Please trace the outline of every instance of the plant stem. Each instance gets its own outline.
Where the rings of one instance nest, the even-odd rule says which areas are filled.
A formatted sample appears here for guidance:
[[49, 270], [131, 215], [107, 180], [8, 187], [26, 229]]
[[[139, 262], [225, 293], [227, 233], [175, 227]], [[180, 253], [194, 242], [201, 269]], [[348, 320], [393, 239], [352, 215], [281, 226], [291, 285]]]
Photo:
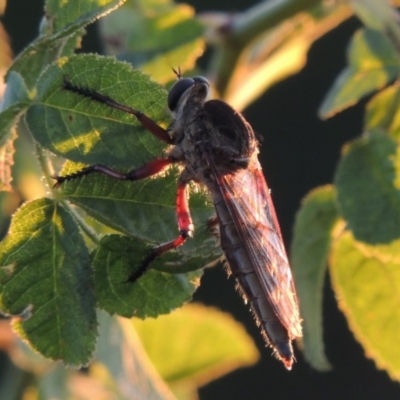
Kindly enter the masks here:
[[320, 3], [322, 0], [275, 0], [271, 1], [265, 1], [250, 8], [243, 13], [235, 20], [230, 40], [238, 43], [241, 48], [245, 47], [251, 41], [266, 30], [275, 26], [279, 23], [291, 17], [300, 12], [310, 8]]
[[52, 173], [50, 165], [51, 165], [49, 160], [45, 152], [45, 151], [39, 144], [35, 143], [36, 153], [46, 181], [47, 184], [51, 189], [54, 185], [54, 181], [52, 177], [53, 173]]
[[98, 244], [99, 244], [101, 239], [101, 235], [99, 235], [89, 226], [78, 212], [67, 201], [63, 200], [61, 202], [63, 206], [73, 217], [79, 225], [82, 230], [89, 238], [93, 243]]
[[214, 71], [214, 77], [216, 87], [222, 98], [235, 67], [238, 59], [241, 53], [246, 46], [259, 35], [268, 29], [289, 18], [300, 12], [308, 9], [319, 4], [321, 0], [271, 0], [269, 1], [264, 1], [252, 7], [235, 17], [224, 31], [223, 36], [224, 40], [214, 57], [212, 61], [210, 70]]

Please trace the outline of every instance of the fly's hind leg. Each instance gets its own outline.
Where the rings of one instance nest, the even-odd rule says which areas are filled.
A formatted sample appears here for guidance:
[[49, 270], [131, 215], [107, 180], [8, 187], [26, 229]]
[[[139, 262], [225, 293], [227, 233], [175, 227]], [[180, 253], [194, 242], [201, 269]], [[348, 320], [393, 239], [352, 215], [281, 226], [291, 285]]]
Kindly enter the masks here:
[[179, 234], [177, 238], [154, 248], [150, 252], [143, 262], [140, 268], [130, 275], [127, 281], [129, 282], [133, 282], [146, 272], [149, 266], [155, 259], [168, 251], [176, 248], [182, 245], [186, 242], [187, 238], [192, 236], [194, 228], [189, 208], [187, 190], [188, 181], [183, 179], [181, 174], [178, 184], [176, 200], [176, 211], [179, 230]]
[[[143, 261], [138, 269], [128, 277], [127, 282], [134, 282], [146, 272], [152, 261], [166, 252], [176, 248], [185, 243], [188, 237], [192, 236], [194, 229], [192, 220], [189, 209], [187, 190], [188, 181], [183, 179], [182, 175], [178, 183], [176, 199], [176, 211], [179, 230], [179, 234], [177, 238], [154, 248], [150, 251], [147, 257]], [[99, 172], [119, 180], [137, 180], [149, 177], [161, 171], [176, 160], [170, 158], [157, 159], [139, 168], [126, 173], [120, 173], [102, 165], [95, 165], [87, 167], [73, 174], [62, 176], [55, 176], [56, 182], [55, 187], [61, 186], [63, 182], [73, 179], [95, 172]]]

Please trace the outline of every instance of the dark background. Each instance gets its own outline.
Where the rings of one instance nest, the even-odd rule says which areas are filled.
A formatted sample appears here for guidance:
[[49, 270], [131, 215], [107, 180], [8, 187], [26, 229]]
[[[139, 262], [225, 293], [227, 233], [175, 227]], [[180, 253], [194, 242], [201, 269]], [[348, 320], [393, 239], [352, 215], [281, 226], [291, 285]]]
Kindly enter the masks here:
[[[290, 246], [294, 218], [302, 199], [309, 191], [318, 186], [331, 183], [342, 146], [347, 141], [361, 134], [364, 103], [343, 112], [328, 121], [320, 121], [316, 115], [318, 107], [334, 79], [344, 66], [346, 47], [354, 31], [361, 26], [356, 19], [351, 19], [315, 43], [309, 52], [307, 66], [299, 73], [274, 86], [255, 103], [246, 109], [244, 114], [255, 130], [264, 137], [261, 153], [261, 159], [266, 177], [272, 192], [286, 245]], [[373, 362], [365, 358], [363, 350], [353, 337], [342, 314], [338, 310], [328, 275], [325, 284], [324, 309], [324, 338], [327, 356], [333, 367], [332, 372], [320, 373], [306, 364], [300, 351], [296, 351], [297, 362], [290, 373], [271, 355], [271, 350], [264, 347], [263, 340], [247, 308], [234, 288], [234, 281], [226, 278], [226, 274], [221, 268], [206, 271], [200, 288], [196, 294], [195, 299], [232, 313], [236, 319], [244, 323], [256, 342], [262, 355], [261, 360], [255, 367], [238, 370], [200, 389], [200, 400], [235, 399], [257, 400], [270, 399], [340, 399], [344, 400], [371, 399], [400, 399], [400, 387], [398, 383], [391, 381], [385, 372], [377, 370]], [[15, 55], [36, 36], [42, 10], [40, 0], [9, 0], [3, 23], [12, 40]], [[238, 11], [244, 9], [255, 2], [223, 0], [217, 3], [218, 10]], [[216, 1], [191, 1], [198, 11], [213, 10], [216, 6]], [[93, 49], [90, 32], [84, 43], [86, 49]]]

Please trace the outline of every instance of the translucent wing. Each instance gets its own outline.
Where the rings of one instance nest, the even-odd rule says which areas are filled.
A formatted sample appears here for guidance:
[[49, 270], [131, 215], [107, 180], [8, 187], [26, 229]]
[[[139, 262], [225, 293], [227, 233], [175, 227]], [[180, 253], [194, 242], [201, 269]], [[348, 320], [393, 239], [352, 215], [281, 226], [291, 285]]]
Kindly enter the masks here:
[[296, 294], [292, 276], [272, 201], [256, 152], [254, 152], [246, 169], [240, 169], [230, 174], [218, 174], [218, 168], [213, 164], [212, 157], [208, 158], [209, 163], [216, 179], [222, 196], [231, 215], [232, 219], [250, 258], [257, 276], [262, 285], [263, 290], [277, 317], [287, 330], [291, 338], [298, 337], [302, 335]]

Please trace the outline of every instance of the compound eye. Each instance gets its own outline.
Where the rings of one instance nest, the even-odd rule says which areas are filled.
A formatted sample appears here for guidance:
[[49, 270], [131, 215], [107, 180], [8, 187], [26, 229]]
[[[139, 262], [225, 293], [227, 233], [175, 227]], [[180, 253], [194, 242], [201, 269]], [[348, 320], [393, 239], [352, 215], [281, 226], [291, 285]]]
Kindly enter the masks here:
[[171, 111], [174, 111], [176, 108], [178, 103], [182, 96], [189, 88], [195, 84], [195, 79], [191, 78], [184, 78], [180, 79], [173, 85], [169, 91], [167, 100], [168, 102], [168, 106]]

